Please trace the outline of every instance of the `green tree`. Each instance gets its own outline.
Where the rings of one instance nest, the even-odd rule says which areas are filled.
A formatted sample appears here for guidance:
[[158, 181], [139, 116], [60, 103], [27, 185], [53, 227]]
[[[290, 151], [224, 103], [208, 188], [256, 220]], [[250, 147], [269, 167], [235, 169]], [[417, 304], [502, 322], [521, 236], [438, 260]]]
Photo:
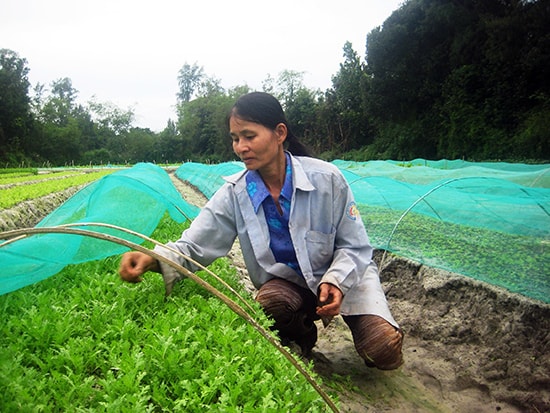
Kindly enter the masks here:
[[135, 118], [135, 114], [133, 108], [122, 109], [110, 102], [98, 102], [94, 96], [88, 103], [88, 109], [94, 120], [98, 128], [103, 128], [110, 131], [116, 135], [117, 134], [125, 133], [129, 131]]
[[158, 162], [171, 163], [182, 162], [191, 157], [189, 149], [184, 143], [182, 138], [177, 129], [177, 125], [173, 120], [169, 119], [166, 126], [163, 131], [159, 134], [157, 144], [155, 157], [160, 160]]
[[221, 85], [221, 80], [219, 79], [207, 76], [203, 76], [202, 80], [198, 86], [197, 91], [197, 96], [202, 97], [217, 96], [224, 93], [224, 89]]
[[[128, 152], [111, 152], [110, 147], [119, 150], [128, 146], [126, 141], [134, 118], [134, 113], [132, 109], [123, 110], [111, 103], [102, 103], [92, 98], [85, 107], [77, 102], [78, 92], [73, 86], [70, 78], [63, 78], [52, 82], [48, 95], [43, 86], [39, 85], [35, 88], [35, 98], [33, 102], [33, 109], [39, 122], [33, 151], [38, 154], [38, 159], [59, 165], [71, 163], [103, 163], [128, 158]], [[117, 143], [117, 138], [125, 141]]]
[[226, 118], [232, 105], [238, 97], [250, 91], [247, 86], [238, 86], [227, 91], [222, 87], [219, 80], [205, 74], [201, 68], [196, 63], [192, 66], [186, 64], [181, 68], [179, 77], [180, 87], [177, 109], [178, 117], [175, 132], [170, 123], [161, 135], [160, 144], [161, 154], [171, 152], [176, 156], [175, 161], [180, 161], [184, 159], [191, 159], [195, 161], [226, 161], [234, 158], [226, 124]]
[[275, 80], [269, 73], [266, 78], [262, 83], [262, 90], [273, 95], [280, 101], [285, 111], [285, 113], [295, 135], [303, 140], [315, 153], [319, 148], [317, 142], [316, 130], [317, 126], [317, 101], [319, 92], [307, 88], [304, 84], [303, 79], [305, 72], [290, 70], [282, 70]]
[[[156, 162], [155, 155], [156, 136], [154, 132], [147, 128], [140, 128], [132, 127], [126, 135], [127, 147], [126, 152], [121, 154], [125, 161], [131, 164], [134, 164], [140, 162]], [[160, 158], [158, 161], [161, 162]]]
[[275, 91], [275, 79], [268, 73], [266, 77], [262, 82], [262, 90], [267, 93], [272, 94], [274, 95]]
[[367, 39], [366, 71], [370, 77], [367, 98], [369, 115], [371, 115], [378, 134], [375, 143], [377, 151], [393, 158], [408, 159], [415, 157], [434, 157], [437, 151], [435, 134], [439, 128], [439, 116], [431, 110], [439, 103], [443, 81], [449, 73], [449, 54], [454, 34], [462, 28], [454, 18], [454, 6], [452, 1], [417, 0], [407, 2], [384, 22], [383, 26], [375, 29], [368, 34]]
[[226, 125], [226, 116], [234, 102], [233, 98], [224, 93], [217, 94], [219, 95], [198, 98], [179, 106], [179, 117], [178, 130], [183, 139], [184, 145], [192, 155], [193, 159], [197, 161], [201, 160], [218, 161], [234, 159], [232, 154], [231, 141], [228, 135]]
[[305, 89], [303, 79], [305, 72], [290, 70], [284, 70], [279, 73], [276, 83], [276, 87], [272, 93], [277, 97], [285, 109], [289, 107], [293, 102], [299, 90]]
[[29, 71], [26, 59], [22, 58], [14, 51], [7, 49], [0, 49], [0, 150], [2, 161], [9, 161], [8, 154], [19, 154], [15, 157], [21, 157], [27, 145], [29, 138], [29, 133], [32, 128], [32, 121], [30, 99], [28, 94], [29, 86], [28, 75]]
[[[547, 114], [549, 90], [550, 44], [550, 9], [547, 1], [499, 0], [467, 0], [458, 2], [449, 0], [411, 0], [406, 2], [380, 26], [367, 35], [368, 111], [376, 128], [377, 135], [373, 145], [374, 151], [393, 158], [436, 157], [465, 157], [471, 159], [521, 158], [534, 155], [532, 150], [522, 143], [532, 138], [537, 142], [542, 118]], [[535, 134], [527, 138], [523, 128], [528, 128]], [[546, 152], [541, 155], [545, 158], [550, 155]], [[540, 149], [548, 146], [537, 144]]]
[[86, 139], [83, 131], [92, 131], [90, 117], [84, 108], [75, 101], [79, 93], [72, 85], [72, 81], [68, 78], [61, 78], [52, 82], [48, 97], [44, 97], [43, 88], [37, 85], [40, 93], [36, 100], [35, 107], [39, 123], [32, 149], [40, 160], [56, 165], [80, 163], [83, 143]]
[[[93, 132], [90, 137], [85, 146], [85, 151], [94, 153], [98, 150], [120, 146], [116, 142], [117, 139], [125, 140], [125, 136], [131, 129], [135, 116], [133, 108], [122, 109], [110, 102], [99, 102], [94, 96], [88, 103], [88, 111], [93, 121]], [[114, 153], [107, 157], [113, 162], [118, 159], [120, 154]], [[98, 153], [103, 160], [106, 157], [104, 152]], [[88, 157], [92, 156], [88, 153]]]
[[301, 139], [315, 152], [319, 150], [317, 133], [318, 93], [304, 87], [299, 89], [295, 92], [292, 100], [287, 103], [286, 112], [287, 119], [292, 128], [294, 134]]
[[81, 163], [81, 143], [83, 139], [83, 134], [75, 117], [70, 117], [62, 126], [51, 122], [45, 123], [42, 127], [42, 141], [39, 150], [40, 157], [45, 160], [54, 165], [77, 165]]
[[78, 91], [72, 85], [71, 79], [67, 78], [61, 78], [52, 82], [49, 97], [46, 101], [41, 109], [41, 121], [48, 123], [52, 123], [61, 126], [67, 125], [76, 108], [76, 99], [78, 95]]
[[177, 77], [179, 89], [177, 94], [178, 102], [181, 103], [189, 102], [203, 81], [204, 73], [203, 67], [199, 67], [196, 62], [192, 65], [185, 63], [179, 71]]
[[340, 151], [347, 151], [351, 149], [355, 149], [370, 143], [369, 136], [368, 122], [365, 109], [364, 98], [366, 94], [366, 87], [367, 77], [364, 70], [364, 66], [358, 55], [353, 48], [351, 42], [346, 42], [343, 48], [343, 52], [344, 62], [340, 64], [339, 72], [332, 77], [333, 89], [327, 93], [327, 101], [331, 103], [331, 108], [334, 112], [334, 120], [337, 124], [332, 128], [332, 132], [336, 134], [333, 141], [336, 142]]

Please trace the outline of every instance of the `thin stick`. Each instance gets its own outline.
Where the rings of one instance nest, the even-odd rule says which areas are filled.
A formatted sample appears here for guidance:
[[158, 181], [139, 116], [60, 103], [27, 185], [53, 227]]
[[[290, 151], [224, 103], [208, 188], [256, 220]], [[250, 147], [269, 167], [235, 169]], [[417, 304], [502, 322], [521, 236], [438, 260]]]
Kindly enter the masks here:
[[126, 228], [120, 227], [112, 224], [88, 222], [84, 223], [74, 223], [59, 225], [59, 227], [68, 227], [93, 226], [110, 228], [136, 236], [141, 238], [165, 249], [175, 254], [198, 267], [199, 269], [204, 271], [214, 278], [230, 291], [249, 309], [256, 314], [256, 310], [232, 287], [224, 280], [212, 271], [192, 258], [182, 253], [178, 250], [161, 243], [158, 241], [145, 235]]

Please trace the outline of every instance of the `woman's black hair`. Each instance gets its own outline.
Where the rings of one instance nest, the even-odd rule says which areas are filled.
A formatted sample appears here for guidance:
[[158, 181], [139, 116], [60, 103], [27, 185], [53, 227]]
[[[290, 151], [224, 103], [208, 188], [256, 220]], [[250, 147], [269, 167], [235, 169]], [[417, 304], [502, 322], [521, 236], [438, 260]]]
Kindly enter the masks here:
[[243, 120], [260, 124], [274, 131], [278, 124], [282, 123], [287, 127], [286, 149], [295, 156], [311, 156], [310, 152], [305, 145], [301, 143], [293, 133], [289, 125], [281, 105], [275, 97], [265, 92], [253, 92], [241, 96], [236, 102], [227, 117], [227, 125], [229, 125], [229, 119], [233, 116]]

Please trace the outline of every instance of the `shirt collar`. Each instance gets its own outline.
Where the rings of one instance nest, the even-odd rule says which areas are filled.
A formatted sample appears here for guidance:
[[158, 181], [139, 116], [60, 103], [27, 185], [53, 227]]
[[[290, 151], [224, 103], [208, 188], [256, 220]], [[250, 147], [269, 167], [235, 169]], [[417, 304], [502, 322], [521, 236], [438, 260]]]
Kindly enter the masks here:
[[[246, 188], [256, 213], [263, 202], [270, 194], [259, 173], [255, 170], [247, 171], [246, 178]], [[281, 196], [291, 202], [293, 192], [292, 173], [292, 168], [289, 154], [285, 153], [286, 164], [285, 179], [281, 192]]]

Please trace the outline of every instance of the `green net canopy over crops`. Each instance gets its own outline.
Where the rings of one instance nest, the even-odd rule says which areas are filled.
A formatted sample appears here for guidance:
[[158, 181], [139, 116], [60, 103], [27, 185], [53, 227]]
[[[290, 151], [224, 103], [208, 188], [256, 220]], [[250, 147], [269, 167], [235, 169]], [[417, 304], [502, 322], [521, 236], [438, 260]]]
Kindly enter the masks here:
[[[410, 162], [380, 161], [361, 162], [333, 161], [349, 182], [373, 245], [426, 264], [475, 278], [545, 302], [550, 302], [550, 165], [531, 165], [500, 163], [472, 163], [460, 161], [437, 161], [415, 160]], [[197, 210], [183, 201], [163, 169], [150, 164], [139, 164], [132, 168], [114, 173], [88, 186], [43, 220], [38, 226], [53, 226], [77, 222], [96, 222], [109, 223], [150, 235], [166, 211], [178, 221], [196, 216]], [[100, 258], [120, 253], [124, 248], [108, 242], [71, 235], [50, 234], [30, 237], [2, 247], [0, 253], [3, 270], [0, 276], [0, 295], [54, 274], [66, 265]], [[185, 163], [175, 172], [178, 177], [189, 182], [209, 197], [224, 183], [223, 177], [243, 170], [244, 166], [237, 161], [213, 165]], [[123, 234], [114, 234], [134, 242], [139, 241]], [[102, 233], [112, 230], [96, 229]]]
[[[132, 168], [115, 172], [85, 187], [40, 222], [36, 227], [50, 227], [75, 223], [98, 223], [111, 224], [132, 230], [149, 236], [157, 226], [161, 218], [168, 212], [174, 221], [181, 222], [194, 218], [198, 212], [197, 208], [186, 203], [175, 188], [165, 170], [151, 164], [138, 164]], [[118, 254], [128, 249], [117, 244], [93, 238], [67, 234], [39, 234], [4, 245], [0, 249], [0, 261], [2, 265], [0, 276], [0, 294], [6, 293], [54, 275], [67, 265], [80, 263]], [[143, 240], [112, 229], [93, 227], [96, 232], [108, 233], [141, 244]]]
[[[354, 162], [337, 160], [333, 162], [343, 173], [351, 187], [374, 246], [429, 265], [475, 278], [545, 302], [550, 302], [550, 165], [534, 165], [503, 163], [475, 163], [458, 160], [431, 161], [419, 159], [410, 162], [384, 161]], [[177, 176], [191, 183], [209, 197], [223, 184], [223, 176], [243, 170], [243, 165], [237, 162], [216, 165], [184, 164], [176, 172]]]
[[211, 165], [191, 162], [181, 165], [176, 172], [176, 176], [181, 179], [189, 182], [201, 191], [207, 198], [211, 198], [214, 193], [225, 183], [223, 176], [228, 176], [238, 172], [244, 170], [243, 164], [239, 162], [229, 162]]

